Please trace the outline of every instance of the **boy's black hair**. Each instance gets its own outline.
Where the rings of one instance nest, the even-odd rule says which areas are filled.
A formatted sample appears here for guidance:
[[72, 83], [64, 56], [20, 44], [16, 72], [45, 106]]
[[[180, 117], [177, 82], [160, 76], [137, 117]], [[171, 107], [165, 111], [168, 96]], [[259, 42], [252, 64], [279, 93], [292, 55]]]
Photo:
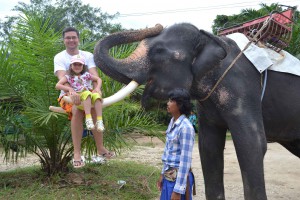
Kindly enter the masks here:
[[176, 101], [177, 104], [180, 112], [181, 114], [185, 114], [186, 116], [190, 115], [190, 113], [192, 109], [192, 104], [190, 100], [190, 95], [188, 91], [185, 89], [177, 88], [175, 89], [174, 89], [168, 93], [168, 96], [170, 100]]
[[78, 39], [79, 37], [79, 32], [76, 28], [72, 27], [67, 27], [62, 31], [62, 35], [64, 39], [64, 37], [66, 32], [72, 32], [70, 31], [76, 32]]

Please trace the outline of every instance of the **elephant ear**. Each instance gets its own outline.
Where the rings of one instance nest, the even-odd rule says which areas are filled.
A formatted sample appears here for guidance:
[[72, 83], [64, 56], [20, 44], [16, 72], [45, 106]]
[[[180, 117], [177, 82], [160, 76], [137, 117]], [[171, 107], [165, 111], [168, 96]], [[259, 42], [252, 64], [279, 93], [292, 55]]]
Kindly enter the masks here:
[[198, 50], [198, 55], [195, 57], [192, 68], [193, 74], [197, 75], [197, 78], [204, 76], [206, 72], [215, 67], [220, 65], [220, 62], [226, 57], [229, 50], [229, 47], [224, 40], [223, 40], [219, 37], [205, 31], [204, 30], [200, 30], [200, 36], [201, 40], [200, 40], [197, 48]]

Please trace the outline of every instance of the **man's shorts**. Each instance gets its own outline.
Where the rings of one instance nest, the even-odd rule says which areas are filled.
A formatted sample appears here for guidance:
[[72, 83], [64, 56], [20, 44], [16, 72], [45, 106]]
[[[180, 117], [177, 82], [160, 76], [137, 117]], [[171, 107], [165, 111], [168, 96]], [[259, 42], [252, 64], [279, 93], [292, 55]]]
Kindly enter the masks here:
[[68, 103], [63, 100], [63, 96], [62, 96], [58, 98], [58, 101], [60, 105], [60, 107], [64, 109], [68, 115], [68, 119], [71, 120], [72, 116], [72, 106], [73, 104]]

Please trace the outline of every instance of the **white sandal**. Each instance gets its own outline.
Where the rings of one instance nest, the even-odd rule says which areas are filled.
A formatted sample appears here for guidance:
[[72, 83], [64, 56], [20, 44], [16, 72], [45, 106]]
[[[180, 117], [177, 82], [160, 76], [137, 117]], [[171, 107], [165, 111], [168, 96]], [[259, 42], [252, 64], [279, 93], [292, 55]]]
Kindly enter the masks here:
[[95, 127], [92, 119], [87, 119], [85, 122], [87, 130], [93, 130]]
[[98, 120], [96, 123], [97, 131], [102, 132], [105, 130], [104, 125], [102, 120]]
[[104, 164], [106, 161], [105, 157], [104, 157], [100, 155], [95, 155], [97, 156], [92, 156], [91, 160], [92, 158], [92, 161], [90, 162], [100, 164]]

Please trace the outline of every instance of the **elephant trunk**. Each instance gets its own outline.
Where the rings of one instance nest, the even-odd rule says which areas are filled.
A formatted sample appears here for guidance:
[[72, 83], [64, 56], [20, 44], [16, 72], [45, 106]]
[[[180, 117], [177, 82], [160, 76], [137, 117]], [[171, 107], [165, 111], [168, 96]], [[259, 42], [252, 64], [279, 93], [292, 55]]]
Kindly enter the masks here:
[[[149, 62], [147, 56], [148, 48], [146, 43], [145, 38], [152, 37], [159, 34], [163, 29], [162, 25], [158, 24], [154, 27], [136, 31], [132, 31], [120, 32], [112, 34], [104, 38], [97, 43], [94, 50], [94, 57], [96, 65], [107, 75], [120, 82], [127, 84], [132, 80], [134, 80], [140, 84], [145, 83], [149, 69]], [[109, 55], [109, 49], [115, 46], [129, 43], [136, 42], [138, 41], [142, 41], [133, 53], [128, 57], [124, 59], [116, 59]]]

